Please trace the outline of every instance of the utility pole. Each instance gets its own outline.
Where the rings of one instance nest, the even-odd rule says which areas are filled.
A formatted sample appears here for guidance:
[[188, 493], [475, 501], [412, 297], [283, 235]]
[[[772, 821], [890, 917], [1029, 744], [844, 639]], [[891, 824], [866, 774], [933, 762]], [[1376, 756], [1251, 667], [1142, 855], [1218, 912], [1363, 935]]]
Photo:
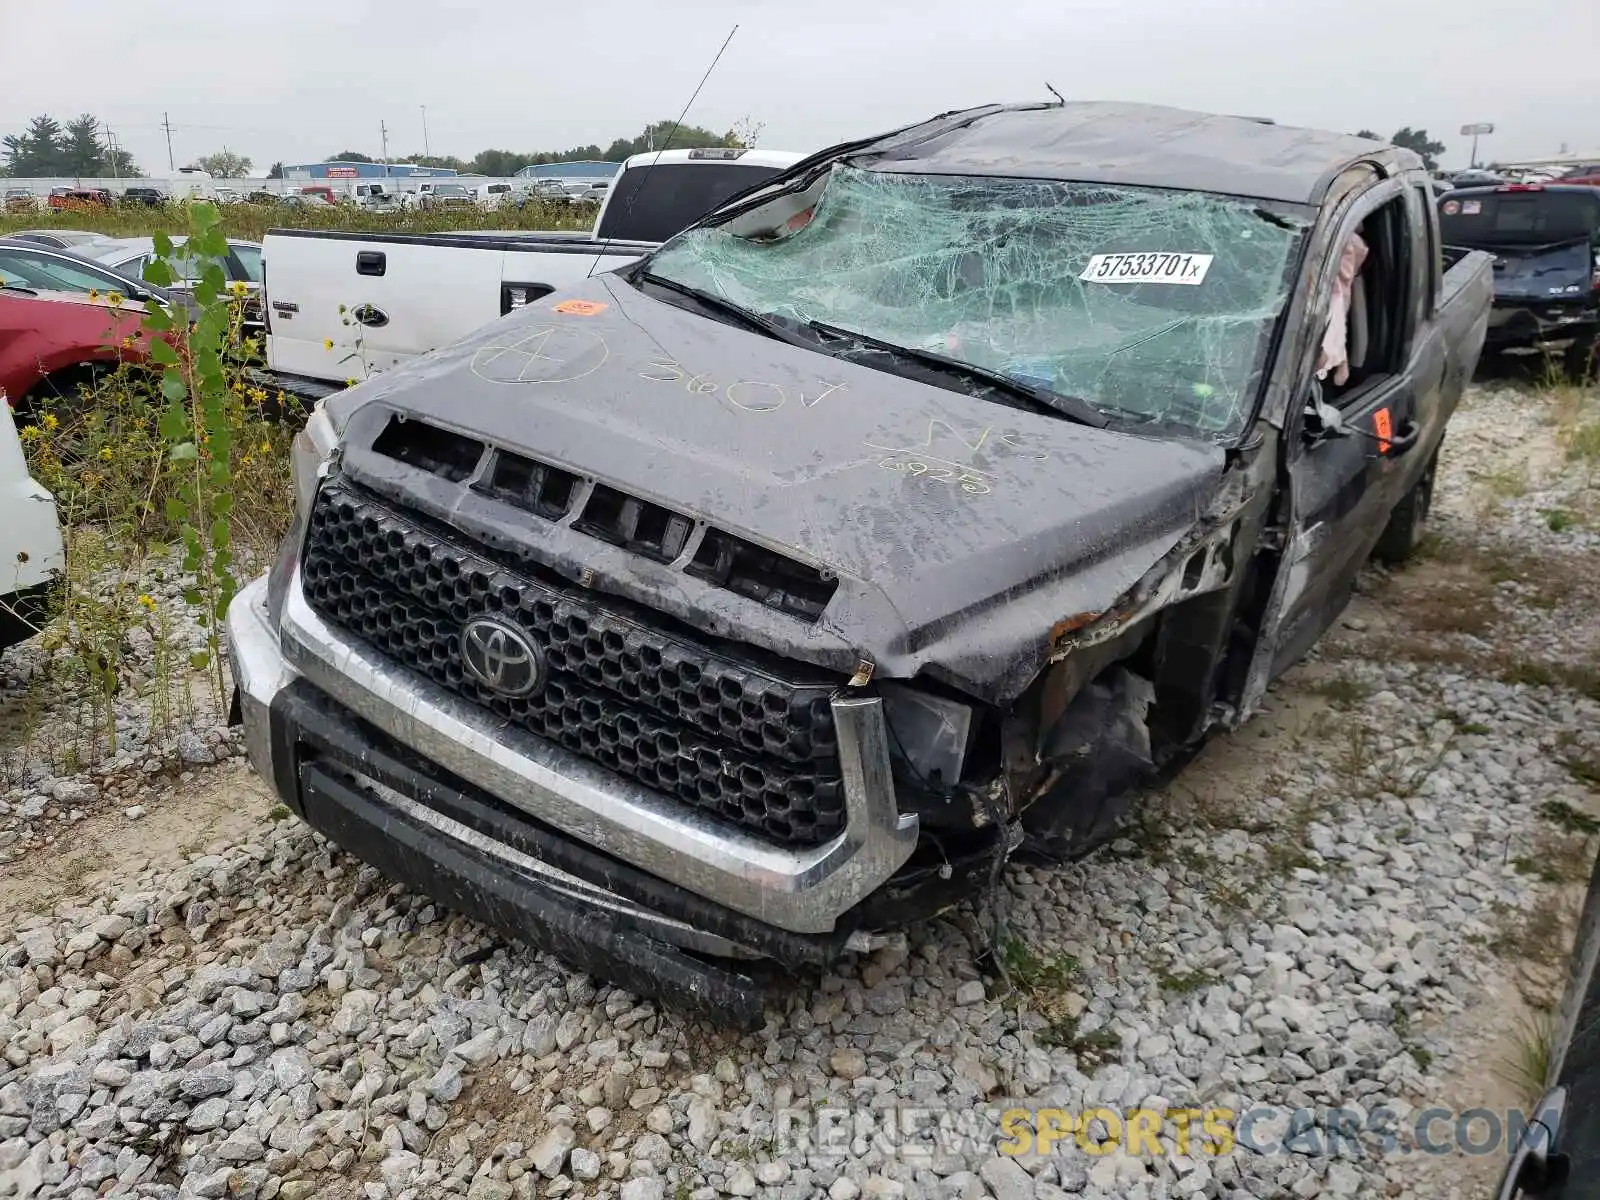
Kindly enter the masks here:
[[386, 165], [388, 161], [387, 144], [387, 135], [386, 124], [380, 120], [380, 130], [382, 147], [381, 160]]
[[169, 171], [175, 173], [175, 162], [173, 156], [171, 136], [172, 131], [168, 114], [164, 111], [163, 116], [163, 126], [165, 130], [167, 146], [169, 157]]
[[421, 105], [422, 127], [424, 142], [425, 157], [431, 157], [431, 150], [429, 146], [427, 122], [426, 117], [426, 105]]
[[118, 164], [118, 150], [115, 135], [110, 126], [105, 126], [105, 132], [113, 178], [120, 183], [120, 176]]

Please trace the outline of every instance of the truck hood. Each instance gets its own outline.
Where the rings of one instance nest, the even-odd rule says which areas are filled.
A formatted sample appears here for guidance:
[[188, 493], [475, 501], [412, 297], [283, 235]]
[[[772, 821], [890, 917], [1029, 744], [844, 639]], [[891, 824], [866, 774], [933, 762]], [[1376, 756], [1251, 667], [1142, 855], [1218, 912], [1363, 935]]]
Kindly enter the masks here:
[[1588, 241], [1574, 241], [1568, 243], [1527, 248], [1488, 248], [1495, 257], [1494, 268], [1495, 300], [1503, 305], [1564, 300], [1586, 300], [1591, 293], [1594, 265]]
[[329, 413], [346, 428], [345, 469], [359, 480], [365, 463], [396, 497], [479, 535], [466, 485], [377, 463], [369, 446], [392, 412], [427, 421], [577, 473], [837, 575], [838, 589], [815, 625], [540, 518], [517, 514], [529, 554], [564, 575], [660, 609], [700, 629], [850, 675], [866, 659], [880, 676], [909, 678], [923, 671], [991, 703], [1014, 697], [1044, 664], [1059, 623], [1106, 610], [1194, 526], [1219, 486], [1226, 459], [1218, 447], [1100, 430], [994, 403], [790, 345], [642, 294], [616, 276], [599, 276], [578, 289], [550, 297], [336, 398]]

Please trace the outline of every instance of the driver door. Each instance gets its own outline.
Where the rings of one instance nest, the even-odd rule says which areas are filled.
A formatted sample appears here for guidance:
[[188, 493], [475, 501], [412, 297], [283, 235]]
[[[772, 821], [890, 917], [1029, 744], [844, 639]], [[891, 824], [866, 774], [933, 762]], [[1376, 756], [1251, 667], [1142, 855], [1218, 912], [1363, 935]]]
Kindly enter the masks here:
[[[1361, 196], [1341, 221], [1316, 278], [1322, 299], [1317, 312], [1326, 315], [1341, 252], [1354, 233], [1368, 246], [1368, 255], [1352, 285], [1348, 340], [1350, 375], [1343, 384], [1315, 378], [1315, 353], [1309, 356], [1298, 393], [1307, 403], [1294, 406], [1286, 423], [1285, 443], [1292, 515], [1273, 612], [1269, 614], [1265, 642], [1270, 657], [1269, 679], [1302, 657], [1346, 605], [1359, 569], [1365, 564], [1414, 474], [1409, 452], [1425, 439], [1421, 426], [1435, 410], [1442, 366], [1442, 353], [1430, 330], [1432, 265], [1427, 261], [1431, 238], [1417, 227], [1417, 206], [1408, 200], [1408, 180], [1391, 179]], [[1318, 400], [1338, 414], [1324, 422], [1314, 410]], [[1319, 336], [1327, 323], [1325, 315], [1314, 324]]]

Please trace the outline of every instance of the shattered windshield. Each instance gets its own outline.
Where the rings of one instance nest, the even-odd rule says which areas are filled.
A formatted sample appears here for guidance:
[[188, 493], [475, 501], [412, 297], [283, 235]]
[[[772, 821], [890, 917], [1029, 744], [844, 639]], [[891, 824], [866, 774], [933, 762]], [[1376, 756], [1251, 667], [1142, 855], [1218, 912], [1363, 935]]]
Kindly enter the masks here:
[[802, 324], [818, 322], [915, 349], [930, 350], [1053, 392], [1084, 399], [1111, 419], [1224, 442], [1238, 435], [1250, 413], [1275, 320], [1287, 297], [1302, 220], [1267, 213], [1253, 202], [1211, 194], [1052, 181], [887, 173], [839, 165], [806, 198], [790, 192], [723, 224], [682, 233], [646, 262], [650, 273], [724, 298], [749, 311]]

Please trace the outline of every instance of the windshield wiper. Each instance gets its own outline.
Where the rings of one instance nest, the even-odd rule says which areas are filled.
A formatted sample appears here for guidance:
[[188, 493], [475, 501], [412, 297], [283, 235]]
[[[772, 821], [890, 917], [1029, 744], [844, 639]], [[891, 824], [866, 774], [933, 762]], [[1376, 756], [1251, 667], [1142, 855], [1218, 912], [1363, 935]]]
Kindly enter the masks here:
[[18, 283], [5, 282], [0, 284], [0, 291], [6, 291], [24, 295], [37, 296], [37, 290], [27, 285]]
[[792, 346], [813, 350], [817, 349], [815, 341], [800, 334], [771, 319], [716, 294], [643, 269], [634, 277], [691, 299], [703, 307], [733, 318], [751, 329]]
[[1029, 384], [1005, 374], [932, 351], [902, 345], [816, 320], [808, 320], [805, 325], [811, 330], [837, 338], [854, 340], [866, 347], [936, 368], [947, 373], [961, 375], [1027, 402], [1037, 410], [1050, 415], [1065, 416], [1071, 420], [1097, 428], [1105, 428], [1109, 422], [1105, 415], [1081, 398]]

